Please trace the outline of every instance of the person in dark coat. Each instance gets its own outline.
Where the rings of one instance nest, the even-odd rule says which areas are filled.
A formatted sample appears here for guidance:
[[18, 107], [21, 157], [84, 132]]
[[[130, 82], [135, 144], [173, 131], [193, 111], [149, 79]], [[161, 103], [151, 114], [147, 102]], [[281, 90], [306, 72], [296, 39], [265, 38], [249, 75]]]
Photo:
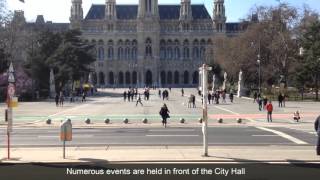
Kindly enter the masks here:
[[124, 90], [123, 95], [124, 101], [126, 101], [127, 96], [127, 92], [125, 91]]
[[208, 101], [210, 105], [211, 103], [211, 101], [212, 97], [210, 91], [208, 94]]
[[320, 156], [320, 116], [318, 116], [314, 124], [315, 131], [317, 132], [317, 136], [318, 136], [317, 140], [317, 144], [316, 151], [318, 156]]
[[283, 97], [281, 93], [280, 95], [279, 93], [278, 98], [279, 107], [282, 107], [283, 105]]
[[167, 107], [165, 103], [162, 108], [160, 110], [159, 114], [161, 115], [162, 119], [162, 123], [165, 128], [166, 128], [167, 120], [167, 118], [170, 118], [169, 114], [170, 112]]
[[58, 107], [59, 105], [59, 97], [58, 92], [55, 97], [56, 106]]
[[229, 100], [230, 98], [231, 103], [233, 103], [234, 95], [232, 91], [229, 95]]

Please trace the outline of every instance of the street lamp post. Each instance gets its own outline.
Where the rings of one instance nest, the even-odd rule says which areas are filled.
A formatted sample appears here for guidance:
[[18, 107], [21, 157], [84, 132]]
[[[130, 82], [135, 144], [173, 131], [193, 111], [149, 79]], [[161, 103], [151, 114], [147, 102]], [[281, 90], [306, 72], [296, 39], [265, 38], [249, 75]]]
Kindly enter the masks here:
[[202, 129], [203, 135], [203, 155], [204, 157], [208, 157], [208, 143], [207, 130], [208, 122], [207, 103], [208, 85], [207, 77], [208, 75], [208, 71], [212, 70], [212, 67], [210, 67], [205, 64], [204, 63], [200, 69], [199, 67], [199, 71], [201, 76], [201, 82], [200, 80], [202, 86], [201, 89], [202, 89], [203, 107]]
[[261, 65], [260, 54], [258, 54], [258, 60], [257, 58], [258, 68], [258, 85], [259, 91], [258, 91], [260, 95], [261, 93]]

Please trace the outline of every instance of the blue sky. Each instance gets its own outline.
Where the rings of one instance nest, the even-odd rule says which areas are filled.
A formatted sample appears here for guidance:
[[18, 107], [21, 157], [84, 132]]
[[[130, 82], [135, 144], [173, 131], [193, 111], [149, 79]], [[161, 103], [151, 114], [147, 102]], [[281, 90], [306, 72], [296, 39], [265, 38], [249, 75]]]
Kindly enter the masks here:
[[[25, 4], [21, 3], [17, 0], [7, 0], [8, 8], [11, 10], [24, 10], [27, 21], [34, 21], [37, 14], [44, 14], [45, 20], [49, 20], [55, 22], [69, 22], [71, 0], [25, 0]], [[227, 19], [228, 22], [233, 22], [246, 17], [250, 9], [256, 5], [275, 5], [279, 3], [275, 0], [225, 0]], [[299, 8], [302, 8], [304, 4], [306, 4], [316, 11], [320, 12], [320, 0], [281, 0], [281, 2], [286, 2]], [[84, 14], [86, 14], [92, 4], [104, 4], [106, 0], [83, 0], [83, 4]], [[193, 4], [205, 4], [210, 14], [212, 14], [212, 8], [213, 0], [191, 0]], [[139, 0], [117, 0], [117, 4], [137, 4]], [[180, 3], [180, 0], [158, 0], [160, 4], [176, 4]]]

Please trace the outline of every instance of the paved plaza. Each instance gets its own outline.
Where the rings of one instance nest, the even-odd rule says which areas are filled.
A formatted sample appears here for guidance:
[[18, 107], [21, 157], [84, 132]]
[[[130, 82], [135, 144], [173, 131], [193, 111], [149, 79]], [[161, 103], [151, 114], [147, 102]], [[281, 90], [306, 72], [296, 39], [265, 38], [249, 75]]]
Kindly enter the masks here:
[[[80, 102], [80, 98], [75, 103], [71, 103], [66, 100], [64, 107], [56, 107], [54, 102], [49, 101], [35, 102], [22, 102], [14, 111], [14, 126], [12, 136], [13, 153], [21, 162], [40, 161], [50, 162], [61, 161], [61, 155], [60, 151], [61, 143], [59, 139], [60, 123], [67, 118], [72, 119], [73, 129], [73, 141], [66, 143], [70, 154], [66, 161], [79, 161], [87, 156], [114, 161], [166, 160], [234, 160], [238, 159], [251, 160], [285, 160], [290, 159], [302, 161], [320, 161], [315, 154], [316, 135], [313, 128], [314, 121], [318, 115], [319, 102], [286, 102], [286, 108], [277, 108], [277, 102], [273, 102], [275, 108], [272, 123], [266, 123], [266, 111], [258, 111], [258, 105], [249, 98], [236, 98], [232, 104], [228, 98], [226, 103], [208, 105], [209, 122], [208, 135], [209, 152], [217, 156], [208, 159], [204, 159], [199, 156], [202, 151], [202, 135], [201, 124], [197, 121], [202, 115], [201, 97], [197, 95], [196, 89], [185, 89], [185, 96], [181, 96], [181, 89], [172, 89], [169, 95], [169, 100], [162, 100], [158, 95], [158, 90], [152, 90], [149, 102], [142, 99], [143, 106], [136, 106], [136, 99], [132, 102], [124, 101], [122, 93], [125, 89], [99, 89], [97, 95], [88, 97], [86, 102]], [[159, 111], [162, 104], [166, 103], [171, 113], [168, 128], [162, 127]], [[2, 115], [0, 130], [1, 153], [5, 155], [5, 131], [6, 125]], [[196, 95], [196, 108], [187, 108], [188, 97], [191, 93]], [[302, 118], [300, 122], [293, 121], [292, 116], [295, 110], [300, 110]], [[24, 157], [25, 152], [32, 154], [38, 153], [53, 154], [49, 156], [32, 156]], [[52, 119], [52, 125], [45, 124], [48, 118]], [[110, 118], [111, 124], [103, 123], [106, 118]], [[85, 118], [90, 118], [91, 124], [85, 124]], [[6, 105], [1, 103], [1, 111], [4, 112]], [[243, 118], [243, 123], [237, 123], [237, 118]], [[128, 124], [123, 123], [124, 118], [130, 119]], [[147, 124], [142, 123], [143, 118], [149, 119]], [[123, 154], [126, 149], [130, 149], [127, 156]], [[181, 118], [187, 121], [183, 124], [179, 122]], [[217, 118], [223, 118], [223, 123], [218, 122]], [[270, 149], [270, 154], [265, 155], [266, 149]], [[155, 152], [144, 157], [148, 152]], [[174, 156], [177, 152], [180, 156]], [[139, 89], [141, 94], [143, 89]], [[130, 156], [137, 153], [138, 155]]]

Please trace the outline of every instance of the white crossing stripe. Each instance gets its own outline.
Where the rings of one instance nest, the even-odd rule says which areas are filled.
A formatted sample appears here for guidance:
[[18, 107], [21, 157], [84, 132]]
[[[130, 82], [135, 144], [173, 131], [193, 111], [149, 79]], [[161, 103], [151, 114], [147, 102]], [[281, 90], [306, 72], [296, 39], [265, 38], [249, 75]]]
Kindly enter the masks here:
[[297, 144], [309, 144], [306, 142], [301, 140], [287, 134], [279, 131], [263, 127], [255, 127], [257, 128], [261, 130], [262, 130], [266, 131], [271, 132], [280, 136], [284, 138]]
[[153, 129], [149, 130], [149, 132], [192, 132], [196, 130], [194, 129]]
[[200, 135], [149, 135], [151, 134], [145, 136], [154, 137], [196, 137]]

